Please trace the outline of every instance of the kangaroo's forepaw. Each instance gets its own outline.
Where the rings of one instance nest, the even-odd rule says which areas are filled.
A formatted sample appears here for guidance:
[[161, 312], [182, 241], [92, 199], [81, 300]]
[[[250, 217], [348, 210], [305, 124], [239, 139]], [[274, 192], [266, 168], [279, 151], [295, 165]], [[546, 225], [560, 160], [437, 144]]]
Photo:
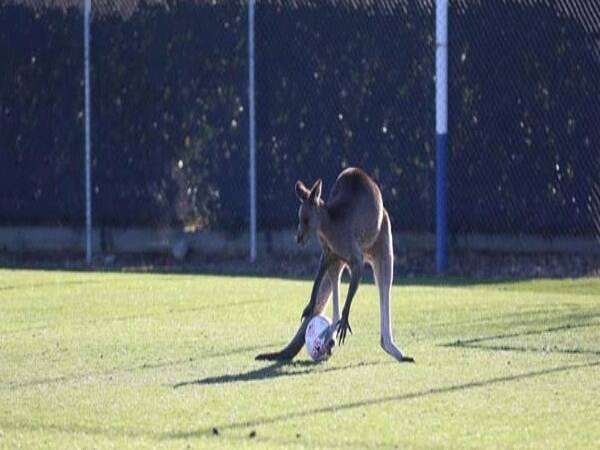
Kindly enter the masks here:
[[345, 341], [346, 335], [348, 330], [352, 335], [352, 330], [350, 325], [348, 319], [343, 318], [338, 322], [337, 327], [337, 331], [336, 336], [340, 345], [344, 343]]

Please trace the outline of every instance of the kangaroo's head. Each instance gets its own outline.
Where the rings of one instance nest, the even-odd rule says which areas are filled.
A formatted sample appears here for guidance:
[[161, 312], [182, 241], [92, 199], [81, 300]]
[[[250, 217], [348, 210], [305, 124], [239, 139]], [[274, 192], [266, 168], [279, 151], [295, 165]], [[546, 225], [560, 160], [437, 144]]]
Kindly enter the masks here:
[[295, 185], [296, 194], [301, 203], [298, 212], [299, 221], [296, 238], [298, 244], [304, 244], [312, 231], [318, 229], [319, 221], [318, 209], [322, 202], [321, 198], [322, 184], [322, 180], [318, 179], [309, 191], [302, 181], [297, 181]]

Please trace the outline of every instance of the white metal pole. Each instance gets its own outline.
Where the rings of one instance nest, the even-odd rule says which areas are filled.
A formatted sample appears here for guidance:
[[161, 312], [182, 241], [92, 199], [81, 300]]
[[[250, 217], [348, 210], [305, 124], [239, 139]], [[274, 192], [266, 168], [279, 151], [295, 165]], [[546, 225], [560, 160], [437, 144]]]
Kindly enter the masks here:
[[85, 215], [86, 227], [85, 231], [86, 239], [86, 262], [91, 265], [92, 259], [92, 216], [91, 175], [91, 146], [90, 125], [91, 121], [90, 94], [90, 27], [91, 5], [91, 0], [84, 0], [84, 66], [85, 100], [85, 197]]
[[249, 0], [248, 19], [248, 49], [249, 85], [248, 89], [249, 111], [249, 159], [250, 225], [250, 261], [254, 262], [257, 256], [256, 243], [256, 235], [257, 231], [256, 222], [257, 218], [256, 209], [256, 166], [255, 107], [255, 43], [254, 38], [255, 16], [255, 0]]
[[448, 0], [437, 0], [436, 7], [436, 269], [439, 274], [443, 273], [447, 270], [448, 254], [447, 217], [447, 86], [447, 76], [448, 26], [447, 22], [448, 14]]

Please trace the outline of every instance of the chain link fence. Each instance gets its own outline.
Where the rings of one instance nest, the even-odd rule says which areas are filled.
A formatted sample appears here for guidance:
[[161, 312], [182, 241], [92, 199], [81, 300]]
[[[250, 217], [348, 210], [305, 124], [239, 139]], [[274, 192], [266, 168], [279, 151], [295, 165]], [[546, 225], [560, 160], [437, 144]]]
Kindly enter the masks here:
[[600, 159], [600, 4], [594, 1], [561, 0], [554, 2], [530, 1], [484, 2], [455, 2], [450, 19], [449, 130], [450, 140], [449, 185], [450, 231], [456, 233], [474, 233], [532, 234], [548, 238], [563, 236], [598, 236]]
[[368, 4], [345, 2], [322, 2], [318, 7], [300, 2], [286, 6], [266, 2], [260, 4], [257, 16], [257, 96], [258, 160], [261, 227], [292, 226], [296, 219], [297, 204], [291, 189], [298, 178], [310, 183], [322, 176], [327, 192], [344, 166], [364, 167], [381, 185], [385, 202], [397, 230], [433, 231], [435, 198], [434, 151], [434, 30], [430, 8], [416, 6], [401, 8], [399, 3], [383, 2]]
[[[256, 6], [257, 213], [259, 233], [295, 227], [297, 203], [293, 190], [294, 181], [324, 179], [326, 192], [344, 166], [356, 165], [364, 168], [380, 183], [396, 232], [432, 234], [435, 227], [434, 2], [393, 0], [374, 2], [343, 0], [286, 2], [262, 0]], [[225, 231], [232, 239], [248, 231], [248, 2], [218, 0], [142, 1], [97, 0], [92, 3], [91, 51], [93, 223], [97, 229], [141, 227]], [[449, 34], [449, 232], [452, 237], [483, 234], [540, 237], [547, 240], [568, 237], [588, 238], [591, 246], [600, 233], [600, 9], [594, 0], [511, 0], [492, 2], [455, 0], [450, 3]], [[83, 117], [83, 23], [81, 2], [74, 0], [4, 0], [0, 2], [0, 114], [0, 226], [39, 226], [80, 227], [84, 224]]]
[[14, 2], [2, 2], [0, 8], [0, 60], [2, 64], [0, 75], [0, 192], [0, 225], [54, 224], [81, 223], [84, 217], [83, 186], [84, 179], [83, 144], [83, 42], [82, 38], [83, 18], [79, 10], [48, 8], [31, 8]]
[[247, 190], [246, 104], [247, 100], [246, 33], [245, 6], [231, 2], [178, 2], [172, 6], [157, 3], [137, 5], [137, 9], [122, 11], [122, 2], [107, 0], [96, 5], [92, 30], [94, 179], [95, 222], [107, 226], [151, 225], [156, 226], [184, 226], [191, 229], [224, 228], [242, 231], [247, 225], [247, 196], [240, 194]]

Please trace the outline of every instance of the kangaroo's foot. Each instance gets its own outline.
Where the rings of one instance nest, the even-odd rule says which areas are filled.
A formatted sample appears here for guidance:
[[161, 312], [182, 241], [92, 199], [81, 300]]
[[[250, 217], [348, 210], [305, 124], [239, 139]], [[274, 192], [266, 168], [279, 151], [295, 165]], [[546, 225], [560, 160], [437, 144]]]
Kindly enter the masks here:
[[414, 358], [407, 356], [403, 355], [402, 353], [393, 341], [394, 340], [386, 340], [382, 337], [380, 340], [380, 344], [384, 351], [392, 356], [400, 362], [410, 362], [414, 363], [415, 362]]
[[343, 315], [341, 320], [337, 323], [337, 331], [336, 336], [340, 345], [344, 343], [345, 341], [346, 335], [348, 330], [352, 335], [352, 330], [348, 319]]

